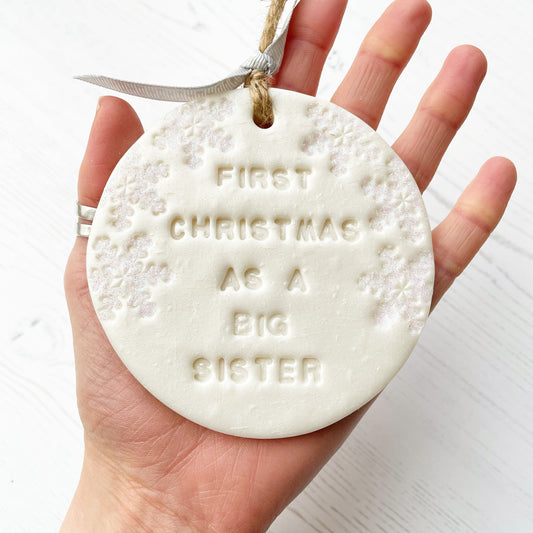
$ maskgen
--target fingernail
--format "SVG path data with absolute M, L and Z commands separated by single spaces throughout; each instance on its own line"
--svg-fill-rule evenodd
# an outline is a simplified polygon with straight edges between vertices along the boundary
M 101 103 L 102 103 L 103 96 L 99 97 L 99 98 L 97 102 L 96 113 L 97 114 L 101 107 Z

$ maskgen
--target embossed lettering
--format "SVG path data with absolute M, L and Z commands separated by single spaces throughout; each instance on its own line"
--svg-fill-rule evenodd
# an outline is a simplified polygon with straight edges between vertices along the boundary
M 353 242 L 359 238 L 360 232 L 358 223 L 355 218 L 345 218 L 340 220 L 330 216 L 318 220 L 312 217 L 304 218 L 293 218 L 280 213 L 272 218 L 258 216 L 233 218 L 229 217 L 203 216 L 192 215 L 188 217 L 177 215 L 172 218 L 170 225 L 170 236 L 177 241 L 183 240 L 187 237 L 198 238 L 213 238 L 219 240 L 249 240 L 263 241 L 269 238 L 276 238 L 284 242 L 296 241 L 300 243 L 334 242 L 338 241 Z
M 171 230 L 170 228 L 171 237 L 176 240 L 180 240 L 185 234 L 185 232 L 181 229 L 178 228 L 182 226 L 186 223 L 185 222 L 182 217 L 177 216 L 176 215 L 171 222 Z
M 265 240 L 268 236 L 268 230 L 266 227 L 266 220 L 262 218 L 256 218 L 251 221 L 251 234 L 255 239 L 260 240 Z
M 245 359 L 237 358 L 230 361 L 229 367 L 230 371 L 230 379 L 237 383 L 245 382 L 248 377 L 247 363 Z
M 257 268 L 248 268 L 244 273 L 244 284 L 248 289 L 255 290 L 259 289 L 262 285 L 261 270 Z
M 220 167 L 218 168 L 217 179 L 217 185 L 220 186 L 222 185 L 224 180 L 232 179 L 233 175 L 233 167 L 229 166 L 227 167 Z
M 230 381 L 236 384 L 241 384 L 253 382 L 262 383 L 278 383 L 283 386 L 319 385 L 323 378 L 321 361 L 315 357 L 298 357 L 287 355 L 280 357 L 275 357 L 268 355 L 260 355 L 249 357 L 238 355 L 233 357 L 220 356 L 212 360 L 205 357 L 197 357 L 192 361 L 193 377 L 194 381 L 200 383 L 221 383 Z
M 216 238 L 220 240 L 224 235 L 228 240 L 232 240 L 234 237 L 234 230 L 233 232 L 234 221 L 229 218 L 216 218 Z
M 280 168 L 270 169 L 257 165 L 249 167 L 244 167 L 222 166 L 217 169 L 216 178 L 216 182 L 217 186 L 221 187 L 227 184 L 235 183 L 240 188 L 257 188 L 264 189 L 273 188 L 280 191 L 287 190 L 291 188 L 308 189 L 309 178 L 312 174 L 311 169 L 305 168 Z
M 281 313 L 275 313 L 267 317 L 266 323 L 267 329 L 271 334 L 279 336 L 283 336 L 287 335 L 288 331 L 288 317 Z
M 254 189 L 258 183 L 262 187 L 260 188 L 266 189 L 268 185 L 267 182 L 267 173 L 265 169 L 260 167 L 252 167 L 249 172 L 249 179 L 250 187 Z
M 244 311 L 238 311 L 233 313 L 233 334 L 236 336 L 245 336 L 256 335 L 263 338 L 267 333 L 276 336 L 286 336 L 288 333 L 288 317 L 282 313 L 276 312 L 269 314 L 259 314 L 255 315 Z
M 224 358 L 218 358 L 218 380 L 220 381 L 224 381 L 226 372 L 225 371 L 225 362 Z
M 274 362 L 273 361 L 272 357 L 266 357 L 262 356 L 264 357 L 256 357 L 255 360 L 256 365 L 258 365 L 258 369 L 259 381 L 263 382 L 266 381 L 267 377 L 267 366 L 272 364 Z
M 292 358 L 280 358 L 278 367 L 279 371 L 279 383 L 294 383 L 295 377 L 294 377 L 296 361 Z
M 296 238 L 298 241 L 303 240 L 307 241 L 310 240 L 316 240 L 316 233 L 314 228 L 312 219 L 301 219 L 298 226 L 297 234 Z
M 204 217 L 203 224 L 199 224 L 197 216 L 193 216 L 191 220 L 191 233 L 193 237 L 197 237 L 199 229 L 203 232 L 204 237 L 209 238 L 210 234 L 210 217 Z
M 274 223 L 279 226 L 279 236 L 280 240 L 285 240 L 286 238 L 286 226 L 291 223 L 291 219 L 287 217 L 277 217 L 274 219 Z
M 336 233 L 335 228 L 330 218 L 326 218 L 320 231 L 319 238 L 321 241 L 325 239 L 336 240 L 338 238 Z
M 356 240 L 358 236 L 358 232 L 356 228 L 357 224 L 354 219 L 345 219 L 342 223 L 342 233 L 344 240 L 351 241 Z
M 302 292 L 306 292 L 307 288 L 302 274 L 300 269 L 295 269 L 290 278 L 287 287 L 290 292 L 297 289 Z
M 256 290 L 262 286 L 261 271 L 260 269 L 253 267 L 245 270 L 242 275 L 242 282 L 247 289 Z M 219 290 L 224 291 L 228 288 L 232 288 L 236 292 L 239 290 L 241 285 L 239 281 L 239 278 L 232 267 L 229 267 L 226 271 Z
M 288 173 L 287 169 L 280 168 L 273 171 L 272 176 L 273 181 L 272 182 L 274 187 L 279 190 L 283 190 L 288 189 L 290 185 L 290 181 L 288 177 Z
M 298 174 L 300 182 L 300 185 L 302 189 L 307 189 L 308 183 L 307 179 L 311 172 L 309 169 L 303 169 L 299 168 L 294 171 Z
M 321 365 L 319 360 L 315 358 L 302 358 L 302 378 L 304 383 L 310 381 L 315 383 L 319 383 L 321 378 Z
M 243 336 L 251 334 L 253 331 L 251 318 L 249 313 L 241 312 L 235 312 L 233 316 L 233 334 L 237 336 Z
M 211 364 L 209 360 L 205 358 L 201 357 L 194 360 L 192 364 L 193 368 L 195 372 L 193 376 L 195 380 L 200 382 L 208 380 L 211 376 Z
M 239 221 L 238 225 L 239 231 L 239 237 L 242 241 L 243 240 L 247 238 L 247 231 L 246 219 L 242 217 Z
M 229 287 L 233 288 L 234 291 L 239 291 L 240 285 L 238 279 L 232 267 L 228 268 L 225 276 L 220 287 L 220 291 L 225 291 Z

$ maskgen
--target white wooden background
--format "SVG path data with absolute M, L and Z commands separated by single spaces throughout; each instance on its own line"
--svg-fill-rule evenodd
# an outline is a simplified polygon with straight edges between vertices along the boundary
M 533 337 L 532 134 L 533 0 L 433 0 L 434 18 L 411 65 L 403 75 L 379 130 L 390 143 L 406 124 L 420 96 L 453 46 L 468 42 L 483 48 L 489 58 L 489 73 L 473 112 L 452 146 L 425 198 L 433 225 L 442 218 L 483 161 L 492 155 L 505 155 L 517 162 L 520 182 L 504 220 L 487 245 L 435 311 L 412 357 L 341 449 L 311 485 L 273 524 L 271 532 L 443 532 L 524 533 L 533 531 Z M 232 70 L 255 49 L 266 7 L 257 0 L 46 0 L 0 0 L 0 533 L 57 531 L 76 485 L 82 458 L 82 434 L 76 407 L 71 337 L 62 286 L 62 271 L 74 237 L 76 177 L 97 99 L 105 91 L 70 79 L 74 74 L 102 73 L 135 80 L 179 85 L 208 82 Z M 363 35 L 389 0 L 350 1 L 339 38 L 329 59 L 319 94 L 328 97 L 349 64 Z M 174 105 L 128 98 L 148 125 Z

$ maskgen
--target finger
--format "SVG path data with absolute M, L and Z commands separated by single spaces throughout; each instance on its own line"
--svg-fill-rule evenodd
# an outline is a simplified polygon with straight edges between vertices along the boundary
M 386 104 L 396 81 L 415 50 L 420 39 L 431 19 L 431 9 L 426 0 L 396 0 L 386 10 L 369 32 L 362 44 L 349 71 L 331 100 L 356 115 L 373 128 L 377 128 Z
M 490 234 L 496 227 L 504 212 L 516 182 L 516 170 L 512 162 L 504 158 L 496 157 L 485 163 L 476 177 L 461 195 L 453 209 L 443 221 L 432 231 L 435 266 L 435 284 L 432 305 L 432 309 L 461 272 L 462 272 L 479 250 Z
M 450 53 L 438 75 L 424 95 L 410 123 L 392 147 L 406 164 L 416 180 L 421 191 L 425 190 L 432 178 L 446 150 L 457 131 L 468 115 L 487 70 L 486 58 L 480 50 L 472 46 L 465 45 L 456 48 Z
M 303 0 L 295 10 L 289 28 L 282 66 L 272 84 L 277 87 L 311 95 L 315 95 L 324 63 L 335 39 L 348 0 Z
M 129 148 L 143 134 L 143 128 L 137 115 L 130 105 L 122 99 L 110 96 L 105 96 L 100 99 L 90 134 L 86 151 L 79 171 L 78 192 L 79 203 L 93 207 L 97 206 L 103 190 L 112 171 L 120 159 Z
M 78 186 L 78 200 L 80 204 L 96 207 L 106 183 L 113 169 L 122 156 L 144 131 L 136 114 L 129 104 L 116 97 L 107 96 L 100 99 L 89 137 L 87 148 L 80 168 Z M 65 289 L 68 303 L 74 302 L 74 306 L 86 301 L 88 294 L 87 282 L 85 270 L 85 253 L 88 239 L 78 236 L 68 262 L 65 273 Z

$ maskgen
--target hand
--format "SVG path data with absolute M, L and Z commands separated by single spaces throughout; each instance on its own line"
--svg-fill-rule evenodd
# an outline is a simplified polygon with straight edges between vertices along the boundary
M 79 411 L 85 432 L 85 457 L 79 485 L 61 531 L 264 531 L 280 511 L 302 490 L 347 437 L 368 406 L 333 425 L 315 433 L 281 440 L 255 440 L 232 437 L 207 430 L 177 415 L 156 400 L 131 375 L 113 351 L 97 319 L 89 296 L 85 268 L 86 239 L 78 237 L 66 268 L 65 283 L 74 337 Z M 422 99 L 414 117 L 393 146 L 410 169 L 422 192 L 428 186 L 446 149 L 468 113 L 487 69 L 484 55 L 474 47 L 464 46 L 454 49 Z M 426 0 L 396 0 L 369 32 L 343 82 L 331 100 L 363 119 L 376 129 L 395 82 L 411 56 L 432 15 Z M 433 306 L 471 260 L 501 218 L 516 181 L 514 164 L 500 157 L 489 160 L 459 198 L 451 213 L 432 231 L 436 272 Z M 278 87 L 314 95 L 326 56 L 333 43 L 347 0 L 303 0 L 293 16 L 283 66 L 273 83 Z M 131 106 L 116 97 L 101 98 L 79 175 L 79 202 L 96 207 L 106 182 L 117 161 L 144 131 Z

